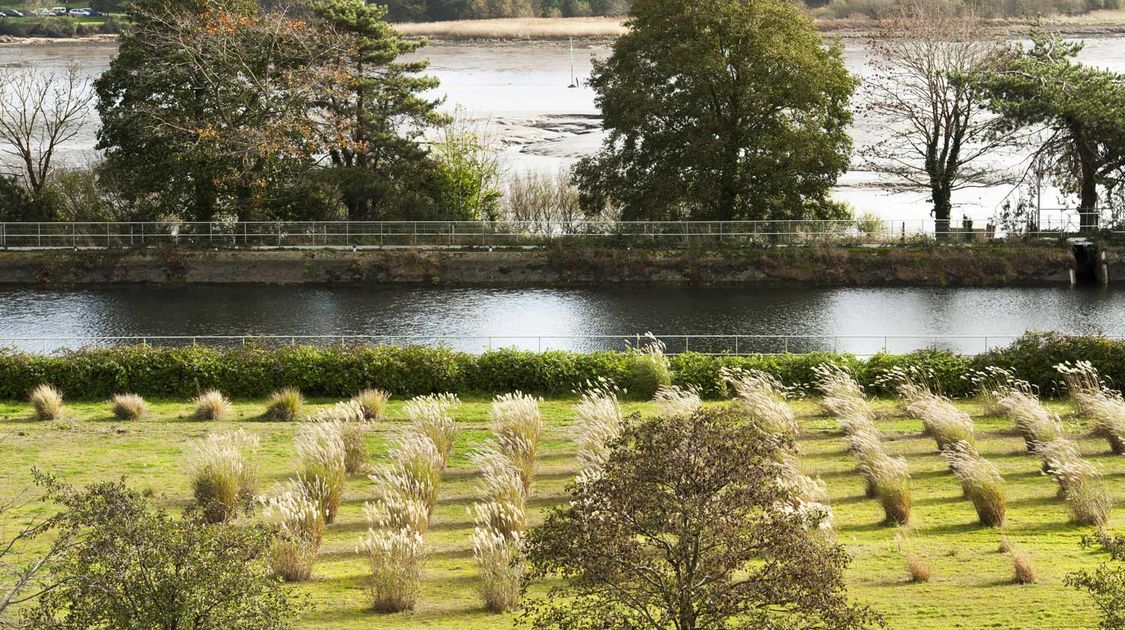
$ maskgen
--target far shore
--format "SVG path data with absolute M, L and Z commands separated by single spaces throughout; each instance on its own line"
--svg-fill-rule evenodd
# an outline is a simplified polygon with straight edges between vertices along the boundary
M 400 23 L 395 25 L 401 33 L 411 37 L 423 37 L 435 41 L 515 42 L 526 41 L 562 41 L 573 39 L 584 41 L 610 41 L 626 32 L 625 18 L 589 17 L 585 18 L 513 18 L 412 23 Z M 1070 36 L 1101 37 L 1125 35 L 1125 9 L 1112 11 L 1098 11 L 1072 16 L 1059 15 L 1043 18 L 1038 24 L 1044 28 Z M 878 22 L 866 17 L 841 19 L 816 19 L 817 27 L 824 33 L 847 38 L 869 37 Z M 117 35 L 95 35 L 87 37 L 67 38 L 49 38 L 0 36 L 0 46 L 80 44 L 115 44 Z M 1036 24 L 1034 18 L 1003 18 L 989 21 L 996 30 L 1015 34 L 1024 32 Z

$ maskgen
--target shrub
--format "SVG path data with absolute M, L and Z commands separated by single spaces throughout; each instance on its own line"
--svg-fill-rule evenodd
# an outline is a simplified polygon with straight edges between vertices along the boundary
M 575 409 L 575 440 L 577 444 L 577 457 L 581 470 L 580 474 L 593 474 L 603 466 L 609 454 L 610 445 L 619 438 L 624 428 L 624 419 L 615 388 L 605 380 L 597 383 L 588 383 Z
M 255 493 L 257 482 L 257 468 L 248 457 L 259 447 L 257 437 L 240 430 L 232 433 L 212 434 L 190 445 L 187 456 L 187 466 L 192 485 L 195 509 L 204 520 L 210 523 L 221 523 L 231 520 L 248 507 Z
M 267 404 L 267 409 L 264 416 L 267 420 L 278 421 L 292 421 L 298 419 L 305 403 L 304 398 L 299 390 L 295 388 L 285 388 L 270 394 Z
M 111 402 L 111 409 L 114 416 L 120 420 L 137 420 L 143 417 L 147 412 L 147 405 L 145 401 L 141 396 L 134 394 L 119 394 L 114 396 Z
M 1037 572 L 1033 564 L 1029 555 L 1021 550 L 1015 549 L 1011 552 L 1013 564 L 1013 582 L 1017 584 L 1032 584 L 1037 582 Z
M 285 589 L 281 588 L 266 563 L 272 537 L 261 527 L 215 526 L 190 517 L 178 518 L 152 506 L 149 500 L 121 482 L 99 483 L 78 491 L 49 480 L 49 496 L 64 509 L 54 521 L 57 536 L 69 542 L 51 562 L 52 584 L 38 599 L 38 607 L 26 611 L 28 626 L 42 628 L 178 628 L 188 621 L 193 628 L 236 628 L 250 630 L 271 630 L 292 624 L 296 611 Z
M 459 429 L 450 413 L 461 404 L 459 398 L 452 394 L 442 394 L 417 397 L 404 404 L 403 411 L 411 422 L 411 429 L 431 440 L 441 457 L 441 467 L 443 471 L 448 464 Z
M 477 527 L 472 538 L 474 556 L 480 571 L 480 590 L 486 609 L 492 612 L 506 612 L 514 610 L 518 605 L 524 577 L 525 568 L 521 556 L 522 546 L 519 537 L 513 538 L 499 534 L 489 529 Z
M 930 563 L 926 557 L 916 552 L 909 551 L 904 553 L 904 560 L 908 571 L 909 581 L 916 583 L 922 583 L 929 582 L 932 576 Z
M 326 524 L 334 523 L 341 502 L 346 476 L 346 454 L 339 424 L 332 422 L 305 423 L 299 428 L 295 438 L 296 451 L 300 464 L 299 483 L 303 486 L 305 494 L 317 503 L 319 511 L 324 512 Z
M 60 391 L 51 385 L 41 384 L 31 391 L 29 401 L 33 408 L 33 419 L 40 421 L 49 421 L 61 419 L 63 415 L 63 397 Z
M 421 534 L 408 528 L 395 531 L 376 530 L 371 528 L 361 543 L 360 549 L 367 557 L 371 571 L 369 590 L 372 609 L 378 612 L 390 613 L 411 610 L 415 607 L 421 588 L 421 570 L 425 559 L 424 542 Z
M 233 412 L 233 407 L 230 402 L 222 393 L 217 390 L 210 390 L 198 396 L 194 401 L 195 409 L 193 418 L 200 421 L 218 421 L 226 418 Z
M 309 496 L 306 487 L 297 480 L 290 480 L 285 487 L 279 487 L 273 496 L 264 500 L 263 517 L 277 529 L 277 535 L 270 548 L 270 565 L 275 573 L 287 582 L 302 582 L 310 579 L 326 526 L 326 517 L 317 500 Z
M 703 403 L 697 392 L 690 388 L 682 388 L 678 386 L 660 386 L 653 398 L 659 414 L 664 415 L 679 415 L 690 416 L 702 408 Z
M 311 420 L 315 422 L 335 422 L 339 427 L 345 450 L 345 469 L 348 474 L 354 474 L 362 472 L 368 469 L 367 437 L 370 431 L 370 424 L 367 413 L 360 403 L 353 400 L 339 403 L 330 408 L 317 413 Z
M 351 400 L 359 405 L 362 410 L 365 419 L 371 421 L 379 421 L 384 419 L 388 402 L 390 398 L 390 394 L 383 390 L 379 389 L 363 389 Z
M 942 452 L 954 474 L 959 480 L 966 495 L 973 504 L 981 524 L 996 527 L 1004 526 L 1006 512 L 1006 493 L 1002 477 L 995 465 L 980 457 L 971 445 L 963 442 L 952 446 Z

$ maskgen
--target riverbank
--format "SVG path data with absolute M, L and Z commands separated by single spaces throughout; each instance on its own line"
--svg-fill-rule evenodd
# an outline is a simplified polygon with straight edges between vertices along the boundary
M 482 249 L 272 250 L 208 250 L 169 248 L 115 250 L 0 251 L 0 284 L 52 286 L 111 285 L 363 285 L 400 284 L 433 286 L 572 287 L 631 284 L 681 286 L 839 287 L 874 286 L 997 287 L 1002 286 L 1069 286 L 1074 259 L 1066 247 L 1055 244 L 1032 245 L 849 247 L 821 246 L 710 250 L 659 250 L 590 246 L 559 246 L 543 249 L 489 251 Z M 1116 277 L 1118 262 L 1110 256 L 1110 278 Z
M 614 39 L 627 31 L 624 18 L 592 17 L 588 18 L 516 18 L 410 23 L 400 23 L 395 25 L 400 32 L 412 37 L 424 37 L 437 41 L 504 41 L 565 40 L 569 39 L 606 41 Z M 1025 33 L 1029 28 L 1036 26 L 1074 36 L 1112 36 L 1125 34 L 1125 11 L 1099 11 L 1073 16 L 1056 15 L 1039 19 L 1027 18 L 1001 18 L 988 21 L 992 28 L 1001 33 Z M 848 38 L 867 38 L 876 27 L 876 20 L 866 17 L 816 18 L 815 23 L 822 33 Z

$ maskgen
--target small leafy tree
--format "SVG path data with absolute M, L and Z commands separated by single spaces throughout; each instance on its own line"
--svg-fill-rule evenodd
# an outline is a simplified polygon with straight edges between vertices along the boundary
M 1125 162 L 1125 75 L 1074 62 L 1074 57 L 1082 50 L 1082 43 L 1065 40 L 1057 34 L 1033 32 L 1031 48 L 1019 43 L 1011 45 L 995 66 L 980 68 L 966 75 L 968 83 L 985 98 L 989 107 L 1006 122 L 999 133 L 1009 133 L 1026 128 L 1044 128 L 1046 135 L 1029 164 L 1035 165 L 1041 157 L 1051 166 L 1056 182 L 1066 191 L 1078 194 L 1080 199 L 1081 227 L 1085 230 L 1098 228 L 1099 186 L 1110 188 L 1119 185 Z
M 695 415 L 632 421 L 614 447 L 603 469 L 570 487 L 570 504 L 551 513 L 544 524 L 529 534 L 528 551 L 534 577 L 560 576 L 564 580 L 547 597 L 525 605 L 536 628 L 586 629 L 671 628 L 675 629 L 793 627 L 856 628 L 882 625 L 880 617 L 868 609 L 848 603 L 841 575 L 848 560 L 843 549 L 815 531 L 825 513 L 792 508 L 797 503 L 774 454 L 792 446 L 786 438 L 763 433 L 749 419 L 729 411 L 699 411 Z
M 1093 537 L 1083 537 L 1082 545 L 1087 548 L 1098 546 L 1110 554 L 1110 558 L 1117 564 L 1105 563 L 1092 570 L 1082 570 L 1068 574 L 1064 580 L 1068 586 L 1088 592 L 1103 615 L 1098 628 L 1104 630 L 1125 630 L 1125 567 L 1120 562 L 1125 559 L 1125 541 L 1108 533 L 1100 533 Z
M 50 498 L 64 508 L 56 525 L 57 536 L 72 543 L 54 562 L 52 570 L 58 584 L 39 598 L 39 606 L 27 614 L 30 627 L 64 629 L 159 628 L 169 630 L 181 628 L 231 628 L 272 629 L 285 627 L 296 611 L 266 563 L 272 537 L 261 529 L 208 524 L 191 518 L 179 520 L 151 506 L 145 498 L 120 482 L 99 483 L 78 491 L 46 477 L 41 477 Z
M 844 66 L 839 45 L 825 46 L 810 18 L 796 4 L 774 0 L 637 0 L 632 4 L 630 31 L 616 40 L 610 59 L 595 64 L 591 80 L 608 135 L 599 154 L 581 160 L 574 169 L 585 207 L 599 215 L 606 205 L 622 208 L 622 220 L 691 218 L 701 220 L 843 218 L 843 208 L 829 199 L 830 190 L 848 165 L 852 144 L 846 128 L 852 119 L 848 104 L 856 83 Z

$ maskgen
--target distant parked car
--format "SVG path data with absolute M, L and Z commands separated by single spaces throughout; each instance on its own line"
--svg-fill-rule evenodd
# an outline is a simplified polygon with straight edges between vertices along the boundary
M 81 8 L 74 9 L 70 9 L 69 14 L 72 17 L 89 17 L 90 15 L 89 9 Z
M 55 14 L 52 9 L 42 8 L 34 11 L 32 15 L 43 17 L 56 15 Z
M 12 9 L 5 9 L 3 12 L 4 15 L 8 17 L 24 17 L 25 15 L 24 13 L 18 10 Z
M 54 7 L 50 9 L 52 15 L 59 16 L 66 16 L 68 13 L 68 9 L 65 7 Z

